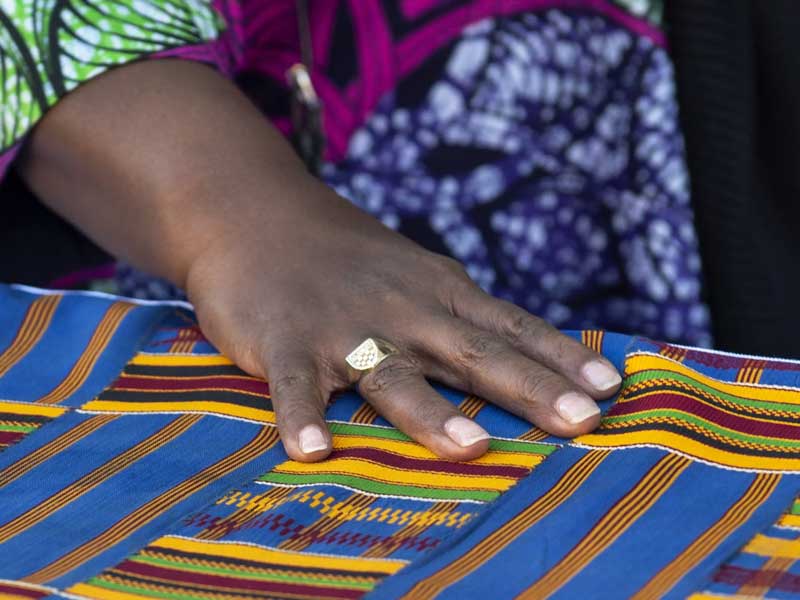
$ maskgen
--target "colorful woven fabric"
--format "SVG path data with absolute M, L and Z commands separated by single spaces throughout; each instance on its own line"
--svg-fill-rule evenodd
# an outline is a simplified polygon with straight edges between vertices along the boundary
M 605 414 L 599 430 L 572 440 L 557 439 L 477 398 L 442 389 L 444 395 L 493 434 L 488 454 L 468 464 L 443 461 L 393 428 L 354 394 L 338 396 L 327 412 L 335 446 L 330 460 L 313 464 L 289 461 L 279 442 L 267 384 L 242 372 L 204 340 L 187 305 L 133 302 L 94 294 L 56 294 L 0 285 L 0 431 L 5 449 L 0 454 L 0 597 L 37 598 L 54 594 L 74 598 L 144 599 L 205 598 L 581 598 L 800 597 L 800 435 L 800 363 L 713 353 L 596 331 L 576 333 L 583 343 L 606 354 L 626 375 L 620 397 L 603 404 Z

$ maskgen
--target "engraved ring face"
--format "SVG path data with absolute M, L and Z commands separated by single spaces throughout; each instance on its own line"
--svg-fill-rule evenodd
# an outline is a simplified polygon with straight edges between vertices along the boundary
M 398 351 L 387 342 L 373 338 L 367 338 L 347 356 L 345 360 L 350 367 L 362 374 L 374 368 L 391 355 Z

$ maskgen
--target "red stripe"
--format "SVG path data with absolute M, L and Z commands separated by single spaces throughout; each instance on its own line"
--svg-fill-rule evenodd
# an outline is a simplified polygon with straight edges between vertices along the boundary
M 329 459 L 340 458 L 359 458 L 373 461 L 385 465 L 408 470 L 427 471 L 477 476 L 490 476 L 520 478 L 525 477 L 530 472 L 530 468 L 513 466 L 499 466 L 471 463 L 452 462 L 443 460 L 416 459 L 402 456 L 374 448 L 351 448 L 335 450 L 330 454 Z
M 643 418 L 647 416 L 647 411 L 661 409 L 674 409 L 683 411 L 738 432 L 754 435 L 792 440 L 800 440 L 800 426 L 782 423 L 758 421 L 753 419 L 730 414 L 692 398 L 668 392 L 645 396 L 633 401 L 617 404 L 607 413 L 607 417 L 632 414 L 641 412 Z
M 716 582 L 739 587 L 744 585 L 748 585 L 769 588 L 774 591 L 800 592 L 800 576 L 777 570 L 766 570 L 748 569 L 732 565 L 725 565 L 714 575 L 713 580 Z
M 12 432 L 0 431 L 0 445 L 9 445 L 19 440 L 25 436 L 27 432 Z
M 236 391 L 269 397 L 269 389 L 266 381 L 248 377 L 180 377 L 160 379 L 125 375 L 118 378 L 111 389 L 127 389 L 141 391 L 159 390 L 182 391 L 221 389 L 228 391 Z
M 10 584 L 4 584 L 0 583 L 0 594 L 5 595 L 5 594 L 12 595 L 25 596 L 36 599 L 44 597 L 48 595 L 48 592 L 36 590 L 25 587 L 17 587 Z
M 356 589 L 344 589 L 331 587 L 281 583 L 260 580 L 246 579 L 202 573 L 185 571 L 126 560 L 117 566 L 115 570 L 145 577 L 155 577 L 180 584 L 193 584 L 213 586 L 219 588 L 268 592 L 282 592 L 300 594 L 304 594 L 310 597 L 316 597 L 359 598 L 364 594 L 364 590 Z M 219 592 L 224 593 L 225 589 Z

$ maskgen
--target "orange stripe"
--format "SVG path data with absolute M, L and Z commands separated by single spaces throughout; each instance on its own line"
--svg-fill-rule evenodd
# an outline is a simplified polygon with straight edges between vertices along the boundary
M 529 600 L 549 597 L 570 581 L 581 570 L 616 540 L 662 496 L 692 461 L 682 456 L 669 454 L 658 461 L 640 481 L 603 516 L 592 529 L 576 546 L 539 580 L 522 593 L 517 598 Z
M 419 582 L 403 597 L 409 600 L 421 600 L 432 599 L 446 588 L 467 576 L 496 555 L 515 540 L 537 522 L 549 514 L 559 506 L 585 482 L 608 455 L 610 451 L 589 451 L 570 468 L 551 489 L 521 512 L 481 541 L 463 555 L 438 572 Z
M 460 403 L 459 408 L 468 418 L 475 418 L 482 408 L 486 407 L 486 402 L 479 398 L 469 395 Z
M 668 565 L 652 578 L 632 599 L 645 600 L 661 598 L 674 587 L 681 578 L 697 566 L 704 558 L 710 554 L 736 529 L 749 519 L 755 510 L 770 496 L 781 479 L 781 475 L 761 473 L 756 476 L 743 494 L 714 525 L 709 528 Z
M 174 420 L 168 425 L 74 482 L 22 514 L 0 527 L 0 544 L 5 542 L 34 526 L 49 516 L 93 489 L 142 458 L 150 454 L 181 435 L 202 418 L 202 415 L 184 415 Z
M 549 437 L 550 434 L 542 430 L 537 427 L 534 427 L 517 437 L 521 440 L 532 441 L 539 441 Z
M 54 294 L 37 298 L 28 308 L 18 331 L 11 343 L 0 355 L 0 378 L 30 352 L 41 339 L 51 323 L 54 314 L 62 297 Z
M 54 389 L 48 394 L 40 398 L 37 402 L 47 404 L 56 404 L 66 399 L 78 389 L 87 379 L 100 356 L 107 346 L 125 316 L 136 307 L 132 304 L 123 302 L 115 302 L 108 310 L 96 328 L 86 348 L 65 379 Z
M 271 426 L 265 426 L 260 429 L 258 434 L 249 442 L 234 453 L 190 477 L 171 489 L 141 506 L 100 534 L 39 570 L 23 578 L 24 581 L 41 584 L 60 577 L 109 549 L 134 532 L 201 489 L 263 454 L 277 443 L 279 439 L 277 429 Z
M 47 444 L 33 451 L 16 462 L 10 465 L 0 472 L 0 489 L 44 462 L 53 456 L 83 439 L 106 424 L 118 418 L 118 415 L 98 415 L 90 418 L 80 423 L 72 429 L 64 433 Z
M 366 402 L 364 402 L 353 415 L 350 422 L 361 424 L 372 424 L 378 416 L 378 414 L 372 406 Z

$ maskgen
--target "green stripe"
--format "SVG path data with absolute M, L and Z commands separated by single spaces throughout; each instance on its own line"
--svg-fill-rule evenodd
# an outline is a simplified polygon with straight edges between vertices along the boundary
M 333 423 L 329 423 L 329 427 L 332 433 L 336 434 L 351 435 L 357 435 L 404 441 L 411 441 L 411 438 L 396 429 L 357 424 Z
M 389 484 L 351 475 L 325 474 L 298 474 L 268 473 L 258 478 L 258 481 L 293 485 L 312 484 L 339 484 L 370 493 L 430 499 L 491 501 L 499 496 L 501 492 L 484 490 L 452 490 L 404 485 Z
M 330 430 L 333 434 L 348 435 L 356 435 L 401 441 L 412 441 L 410 437 L 404 434 L 397 429 L 358 424 L 342 423 L 329 423 Z M 522 452 L 530 454 L 539 454 L 547 456 L 556 450 L 558 446 L 520 440 L 511 440 L 491 439 L 489 447 L 493 450 L 511 452 Z
M 228 568 L 195 565 L 139 555 L 128 559 L 135 562 L 148 563 L 175 569 L 192 571 L 202 573 L 212 573 L 224 575 L 231 575 L 239 578 L 246 579 L 287 582 L 309 585 L 317 585 L 321 583 L 327 586 L 351 589 L 361 589 L 370 590 L 375 586 L 375 582 L 344 581 L 325 579 L 324 572 L 316 572 L 312 581 L 307 577 L 296 576 L 278 573 L 273 574 L 267 573 L 254 573 Z
M 39 427 L 36 425 L 31 426 L 23 425 L 4 425 L 0 424 L 0 431 L 8 431 L 29 433 L 37 429 Z
M 520 452 L 548 456 L 557 450 L 558 446 L 551 444 L 547 444 L 517 440 L 503 440 L 494 438 L 490 440 L 489 446 L 490 450 L 509 452 Z
M 706 430 L 715 432 L 726 438 L 749 442 L 753 442 L 769 446 L 792 448 L 800 448 L 800 442 L 750 435 L 724 428 L 691 414 L 671 409 L 659 409 L 655 410 L 644 410 L 640 412 L 626 415 L 605 417 L 601 422 L 601 426 L 608 423 L 626 423 L 630 421 L 645 419 L 655 417 L 672 417 L 681 421 L 695 424 Z M 611 430 L 602 433 L 622 433 L 625 431 L 617 431 Z M 658 425 L 654 424 L 652 428 L 657 429 Z
M 738 396 L 721 391 L 698 381 L 688 376 L 665 370 L 646 370 L 627 377 L 624 392 L 632 385 L 644 382 L 652 378 L 665 378 L 680 381 L 698 389 L 708 392 L 710 395 L 725 399 L 736 404 L 753 408 L 760 408 L 770 410 L 783 410 L 800 415 L 800 405 L 777 402 L 755 400 Z M 636 393 L 647 393 L 646 389 Z
M 143 587 L 136 587 L 114 583 L 98 578 L 93 578 L 89 580 L 88 584 L 103 588 L 126 592 L 139 595 L 157 598 L 172 598 L 180 600 L 196 600 L 197 596 L 193 595 L 191 591 L 184 594 L 162 591 L 149 590 Z
M 800 501 L 796 500 L 795 500 L 792 506 L 790 511 L 792 515 L 799 515 L 800 513 Z

